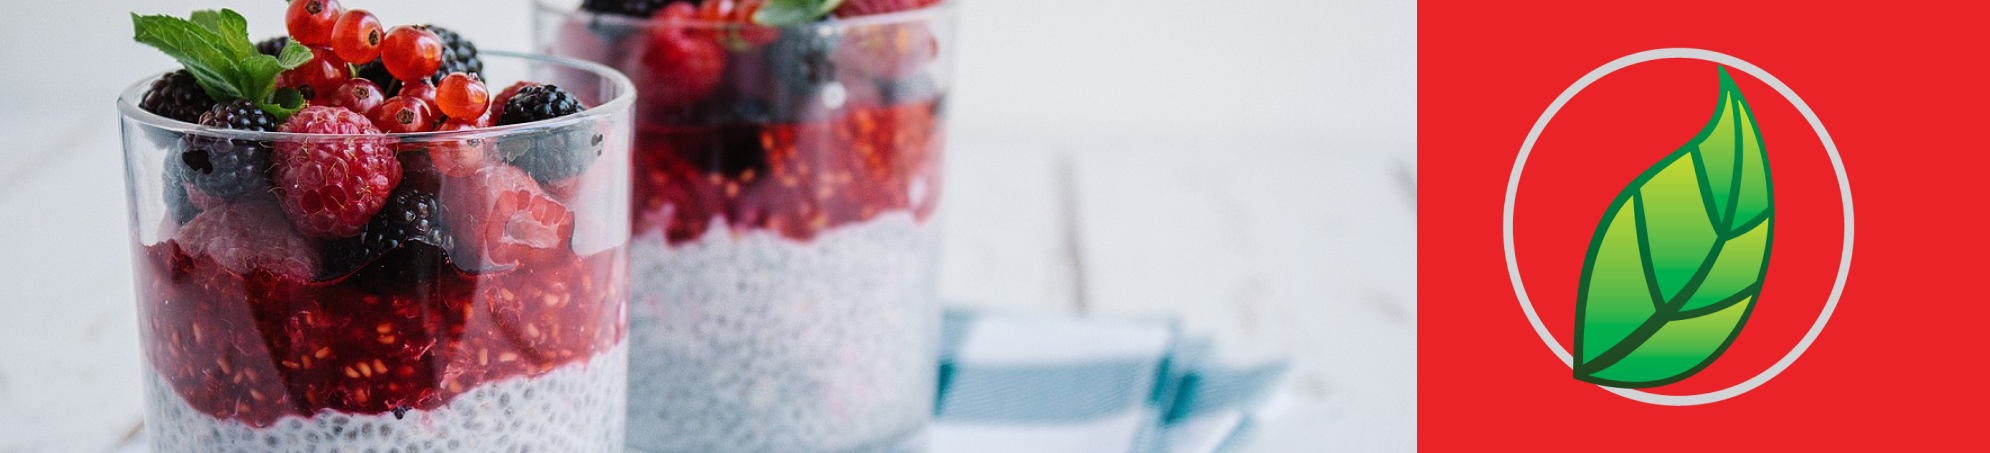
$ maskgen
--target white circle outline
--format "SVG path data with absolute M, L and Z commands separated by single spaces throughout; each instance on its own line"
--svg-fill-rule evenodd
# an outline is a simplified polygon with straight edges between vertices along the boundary
M 1765 83 L 1791 102 L 1809 123 L 1820 140 L 1832 163 L 1840 190 L 1844 221 L 1842 254 L 1835 282 L 1822 312 L 1800 342 L 1775 364 L 1752 378 L 1730 387 L 1711 392 L 1691 395 L 1665 395 L 1599 385 L 1598 387 L 1629 399 L 1655 405 L 1688 406 L 1712 403 L 1739 396 L 1765 383 L 1785 370 L 1814 342 L 1835 310 L 1846 281 L 1852 256 L 1854 232 L 1854 219 L 1851 192 L 1846 172 L 1834 142 L 1813 111 L 1786 85 L 1758 67 L 1735 57 L 1712 51 L 1688 48 L 1664 48 L 1644 51 L 1618 58 L 1586 74 L 1558 96 L 1532 127 L 1519 152 L 1507 185 L 1503 210 L 1503 237 L 1507 269 L 1518 300 L 1535 331 L 1564 364 L 1573 367 L 1571 354 L 1559 345 L 1537 315 L 1525 290 L 1518 268 L 1513 231 L 1514 206 L 1518 186 L 1525 163 L 1540 134 L 1555 114 L 1577 93 L 1599 79 L 1617 70 L 1639 63 L 1664 59 L 1693 59 L 1719 63 L 1746 73 Z

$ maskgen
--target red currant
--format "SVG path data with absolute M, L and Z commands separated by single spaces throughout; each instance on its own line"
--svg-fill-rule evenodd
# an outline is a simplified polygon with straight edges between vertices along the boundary
M 348 64 L 329 49 L 318 47 L 311 47 L 313 58 L 303 65 L 285 72 L 279 77 L 278 86 L 296 89 L 307 100 L 321 100 L 320 95 L 328 95 L 350 78 L 351 74 Z
M 343 10 L 338 0 L 291 0 L 286 13 L 286 23 L 287 29 L 293 40 L 303 45 L 320 46 L 330 44 L 332 31 Z
M 362 115 L 370 115 L 381 105 L 385 102 L 386 98 L 382 90 L 372 81 L 362 78 L 353 78 L 338 86 L 329 98 L 323 101 L 323 105 L 342 107 Z
M 439 141 L 428 145 L 429 153 L 434 168 L 443 175 L 455 177 L 468 177 L 486 165 L 485 159 L 487 144 L 486 139 L 467 139 L 454 141 Z M 467 131 L 487 127 L 489 123 L 483 119 L 449 119 L 435 130 L 440 131 Z
M 436 100 L 438 88 L 426 80 L 404 82 L 400 90 L 396 95 L 415 98 L 423 100 L 433 104 Z
M 430 103 L 424 100 L 403 96 L 397 96 L 387 100 L 369 116 L 376 127 L 386 133 L 409 133 L 433 131 L 436 124 L 434 110 Z
M 425 28 L 412 26 L 398 26 L 389 31 L 380 49 L 382 62 L 392 75 L 401 81 L 412 81 L 432 77 L 442 64 L 443 43 L 437 35 Z
M 362 9 L 352 9 L 341 14 L 332 30 L 330 43 L 333 50 L 344 60 L 354 62 L 370 62 L 379 56 L 381 44 L 385 35 L 379 19 L 369 11 Z
M 482 82 L 471 76 L 460 72 L 451 74 L 443 78 L 436 94 L 436 104 L 443 113 L 450 118 L 471 119 L 482 117 L 488 110 L 490 98 L 488 89 Z

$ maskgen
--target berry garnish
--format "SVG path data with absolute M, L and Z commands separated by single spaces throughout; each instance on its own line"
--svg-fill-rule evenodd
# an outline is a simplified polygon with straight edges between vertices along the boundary
M 287 36 L 275 36 L 256 43 L 255 46 L 258 53 L 274 57 L 279 56 L 283 50 L 289 45 L 291 39 Z
M 505 105 L 522 89 L 528 87 L 538 84 L 526 81 L 521 81 L 509 86 L 492 97 L 488 118 L 494 119 L 502 117 Z
M 355 78 L 347 81 L 337 87 L 329 98 L 321 100 L 324 105 L 342 107 L 363 115 L 369 115 L 378 109 L 387 99 L 381 88 L 371 81 L 363 78 Z
M 442 43 L 441 65 L 427 81 L 432 84 L 440 84 L 442 79 L 451 73 L 463 73 L 482 79 L 484 64 L 479 56 L 479 50 L 475 44 L 454 31 L 434 25 L 423 26 L 436 35 Z
M 380 21 L 375 15 L 365 9 L 355 9 L 346 11 L 340 15 L 332 31 L 330 46 L 341 59 L 350 62 L 368 62 L 378 58 L 385 33 Z
M 333 241 L 326 244 L 325 278 L 334 278 L 354 271 L 405 245 L 422 243 L 446 250 L 451 245 L 442 225 L 442 207 L 433 193 L 414 188 L 412 184 L 405 184 L 393 192 L 384 206 L 369 222 L 359 236 Z
M 483 270 L 507 267 L 533 261 L 569 245 L 573 231 L 574 214 L 542 189 L 536 181 L 518 168 L 505 165 L 493 165 L 480 170 L 467 177 L 446 179 L 442 195 L 444 204 L 449 207 L 444 213 L 449 233 L 455 242 L 459 266 L 479 262 Z
M 452 141 L 440 141 L 429 143 L 428 154 L 434 168 L 443 175 L 454 177 L 464 177 L 469 176 L 486 165 L 485 157 L 487 153 L 486 139 L 478 138 Z M 436 129 L 441 132 L 474 130 L 489 125 L 482 119 L 449 119 Z
M 306 64 L 283 73 L 277 86 L 295 89 L 306 100 L 323 101 L 318 98 L 320 94 L 333 92 L 351 76 L 348 64 L 329 48 L 315 47 L 310 49 L 313 56 Z
M 433 32 L 421 27 L 411 26 L 398 26 L 389 31 L 381 47 L 381 60 L 385 67 L 396 79 L 404 81 L 425 80 L 436 72 L 442 65 L 443 44 L 440 38 Z
M 581 6 L 583 10 L 591 11 L 600 13 L 615 14 L 638 17 L 649 17 L 669 4 L 678 3 L 695 3 L 691 0 L 585 0 Z
M 401 82 L 401 87 L 395 95 L 423 100 L 433 104 L 436 100 L 438 88 L 425 80 L 417 81 Z
M 602 137 L 589 123 L 583 122 L 579 124 L 565 125 L 548 131 L 502 140 L 496 146 L 500 159 L 517 166 L 540 181 L 558 181 L 581 173 L 598 158 L 602 151 Z M 555 85 L 534 85 L 522 88 L 507 100 L 507 104 L 496 124 L 501 125 L 520 124 L 562 117 L 582 112 L 585 108 L 577 99 Z
M 700 21 L 727 24 L 722 30 L 705 29 L 700 31 L 708 37 L 720 40 L 735 50 L 748 47 L 764 45 L 778 38 L 780 32 L 778 28 L 763 26 L 753 22 L 754 15 L 767 4 L 767 0 L 705 0 L 698 5 L 694 17 Z
M 429 101 L 407 96 L 396 96 L 385 101 L 371 115 L 372 124 L 381 131 L 387 133 L 411 133 L 432 131 L 438 120 L 435 109 Z
M 832 15 L 839 18 L 844 18 L 868 15 L 873 15 L 912 10 L 937 4 L 940 0 L 845 0 L 832 11 Z
M 302 44 L 313 46 L 329 46 L 336 23 L 343 12 L 338 0 L 292 0 L 286 10 L 286 27 L 292 39 Z
M 274 180 L 281 205 L 299 232 L 311 237 L 334 239 L 355 236 L 381 207 L 402 176 L 402 169 L 391 148 L 380 141 L 357 139 L 301 140 L 278 142 L 274 155 Z M 363 116 L 342 108 L 311 105 L 299 112 L 280 128 L 281 132 L 312 134 L 379 134 L 378 130 Z
M 191 218 L 179 231 L 177 241 L 192 258 L 209 257 L 236 274 L 248 275 L 261 270 L 279 276 L 307 278 L 317 273 L 319 266 L 318 251 L 312 242 L 286 226 L 282 211 L 265 197 L 246 197 L 213 207 Z
M 688 28 L 688 23 L 695 19 L 696 9 L 687 3 L 677 3 L 664 8 L 656 17 L 665 22 L 647 36 L 647 47 L 631 56 L 640 60 L 622 67 L 640 69 L 631 74 L 638 85 L 652 90 L 641 98 L 659 112 L 694 104 L 711 94 L 723 79 L 727 54 L 719 43 L 705 37 L 694 36 Z
M 180 70 L 165 74 L 155 81 L 143 97 L 139 105 L 144 110 L 169 118 L 189 123 L 197 122 L 200 116 L 214 106 L 215 102 L 211 99 L 188 71 Z
M 268 171 L 270 167 L 270 150 L 263 141 L 220 138 L 194 134 L 185 136 L 186 145 L 174 167 L 167 170 L 179 172 L 192 187 L 207 196 L 226 199 L 260 191 L 268 186 Z M 263 132 L 276 131 L 277 124 L 273 117 L 247 100 L 238 100 L 220 104 L 201 116 L 200 124 L 211 128 Z
M 471 119 L 482 117 L 488 110 L 490 99 L 488 90 L 481 81 L 472 76 L 460 72 L 451 74 L 443 78 L 435 96 L 435 101 L 442 113 L 450 118 Z
M 164 200 L 168 211 L 174 224 L 183 225 L 189 221 L 196 215 L 203 211 L 200 207 L 195 205 L 184 180 L 183 172 L 174 170 L 176 166 L 181 165 L 179 154 L 167 154 L 164 165 L 167 170 L 161 172 L 163 176 L 162 184 L 164 192 Z

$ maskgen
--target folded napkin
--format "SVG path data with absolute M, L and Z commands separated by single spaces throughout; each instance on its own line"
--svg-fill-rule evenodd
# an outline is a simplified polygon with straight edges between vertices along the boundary
M 1184 338 L 1175 323 L 1166 321 L 1054 316 L 998 315 L 952 309 L 945 316 L 935 420 L 923 439 L 899 449 L 909 452 L 952 453 L 1007 453 L 1021 451 L 1046 453 L 1215 453 L 1229 450 L 1247 435 L 1273 386 L 1286 372 L 1284 363 L 1247 368 L 1227 368 L 1212 361 L 1208 342 Z M 114 450 L 118 453 L 145 453 L 144 443 L 139 438 Z
M 1274 385 L 1287 372 L 1284 363 L 1249 368 L 1229 368 L 1216 364 L 1207 341 L 1184 338 L 1175 322 L 1053 316 L 1005 316 L 953 310 L 946 315 L 940 363 L 939 399 L 928 441 L 933 453 L 960 453 L 1028 451 L 1046 453 L 1214 453 L 1228 450 L 1246 436 Z

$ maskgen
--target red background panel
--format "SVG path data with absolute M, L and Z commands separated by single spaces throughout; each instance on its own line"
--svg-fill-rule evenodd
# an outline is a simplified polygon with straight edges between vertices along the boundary
M 1985 156 L 1986 40 L 1977 32 L 1989 11 L 1956 7 L 1879 10 L 1818 7 L 1814 4 L 1756 5 L 1674 2 L 1649 7 L 1602 2 L 1518 5 L 1471 2 L 1424 2 L 1419 13 L 1420 240 L 1419 410 L 1421 446 L 1438 452 L 1504 446 L 1551 450 L 1695 451 L 1709 449 L 1978 448 L 1990 394 L 1980 383 L 1990 305 L 1982 287 L 1986 246 L 1980 197 L 1990 156 Z M 1525 134 L 1556 96 L 1587 72 L 1624 55 L 1670 46 L 1713 50 L 1751 62 L 1785 83 L 1813 109 L 1839 147 L 1852 186 L 1857 231 L 1851 272 L 1838 308 L 1815 344 L 1783 374 L 1745 395 L 1700 407 L 1662 407 L 1625 399 L 1573 378 L 1530 328 L 1507 276 L 1501 241 L 1501 211 L 1507 179 Z M 1578 94 L 1550 123 L 1530 157 L 1516 205 L 1516 239 L 1521 271 L 1541 318 L 1565 348 L 1571 340 L 1575 286 L 1590 236 L 1610 200 L 1635 176 L 1696 134 L 1713 112 L 1717 91 L 1714 62 L 1663 59 L 1618 70 Z M 1820 311 L 1837 269 L 1842 227 L 1836 181 L 1817 137 L 1793 107 L 1761 81 L 1731 69 L 1758 119 L 1775 177 L 1777 232 L 1762 300 L 1734 347 L 1713 366 L 1689 380 L 1649 391 L 1668 394 L 1700 393 L 1733 385 L 1765 369 L 1796 344 Z

